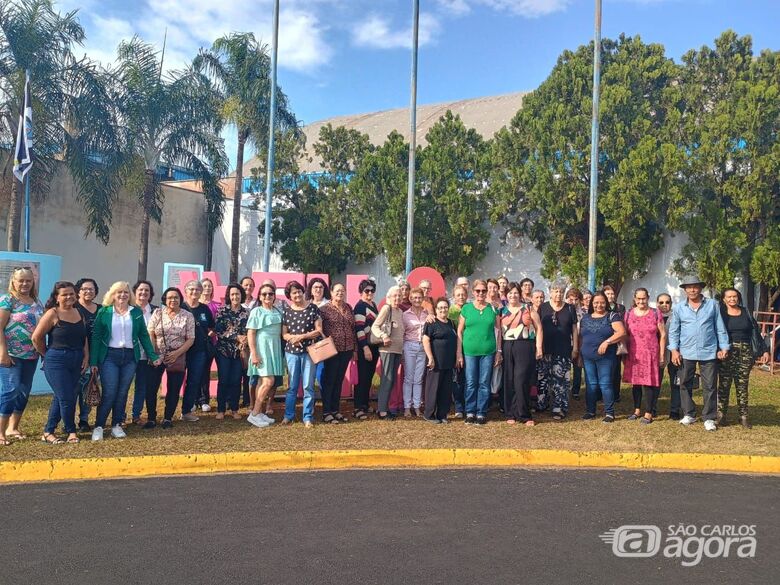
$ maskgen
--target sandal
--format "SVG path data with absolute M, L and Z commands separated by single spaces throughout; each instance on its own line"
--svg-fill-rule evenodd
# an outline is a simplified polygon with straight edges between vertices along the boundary
M 535 424 L 536 424 L 534 420 L 529 420 L 525 422 L 524 425 L 530 427 L 535 426 Z
M 7 446 L 11 444 L 12 443 L 8 440 L 4 438 L 0 439 L 0 446 Z
M 240 420 L 243 418 L 241 414 L 239 412 L 235 411 L 233 411 L 232 414 L 232 418 L 235 420 Z
M 78 437 L 74 436 L 75 437 L 69 437 L 67 438 L 66 443 L 71 444 L 76 444 L 80 443 L 80 439 Z
M 42 435 L 41 442 L 53 445 L 56 444 L 63 444 L 64 442 L 63 440 L 50 433 L 46 433 Z
M 218 412 L 215 417 L 216 420 L 224 420 L 225 414 L 221 412 Z
M 323 417 L 322 421 L 323 423 L 332 424 L 339 424 L 340 422 L 339 420 L 335 418 L 332 414 L 328 414 L 324 416 Z
M 566 415 L 562 412 L 555 412 L 557 413 L 553 413 L 552 418 L 553 420 L 558 421 L 562 421 L 565 419 Z
M 346 417 L 344 417 L 340 412 L 333 415 L 336 420 L 341 423 L 345 423 L 349 421 L 348 420 Z
M 353 411 L 353 418 L 360 420 L 367 420 L 368 416 L 363 410 L 355 410 L 357 411 Z
M 26 435 L 25 435 L 18 431 L 11 433 L 6 432 L 6 439 L 11 440 L 22 440 L 27 438 Z

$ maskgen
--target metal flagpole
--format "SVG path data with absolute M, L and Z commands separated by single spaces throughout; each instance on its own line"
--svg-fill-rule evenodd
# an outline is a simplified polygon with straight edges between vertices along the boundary
M 595 292 L 596 284 L 596 258 L 597 224 L 598 172 L 599 111 L 600 88 L 601 44 L 601 24 L 602 4 L 601 0 L 595 0 L 594 60 L 593 71 L 593 98 L 592 123 L 590 191 L 588 257 L 588 289 Z
M 25 182 L 25 213 L 24 217 L 25 227 L 24 250 L 27 254 L 31 251 L 30 244 L 30 194 L 31 170 L 27 174 Z
M 410 128 L 411 132 L 409 150 L 408 184 L 407 203 L 407 229 L 405 274 L 408 275 L 412 271 L 413 257 L 414 198 L 415 180 L 416 136 L 416 107 L 418 40 L 419 16 L 419 0 L 413 0 L 413 35 L 411 81 L 410 118 Z
M 269 139 L 266 180 L 266 211 L 265 216 L 263 270 L 266 272 L 270 271 L 271 230 L 273 193 L 273 183 L 275 148 L 275 125 L 276 103 L 277 71 L 278 35 L 279 23 L 279 0 L 275 0 L 274 5 L 271 63 L 271 86 L 269 128 Z M 240 206 L 240 193 L 238 195 Z

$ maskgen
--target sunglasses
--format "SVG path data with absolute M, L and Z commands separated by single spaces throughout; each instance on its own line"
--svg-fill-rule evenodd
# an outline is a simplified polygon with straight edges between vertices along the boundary
M 658 301 L 657 304 L 667 305 L 671 304 L 671 301 Z
M 375 293 L 375 289 L 364 289 L 364 293 L 374 294 Z
M 484 289 L 474 289 L 473 293 L 474 292 L 476 294 L 486 294 L 488 290 Z
M 13 270 L 13 272 L 24 271 L 30 271 L 33 269 L 29 266 L 23 266 L 19 267 L 15 267 Z
M 259 294 L 262 297 L 271 297 L 275 296 L 275 293 L 273 292 L 264 292 Z

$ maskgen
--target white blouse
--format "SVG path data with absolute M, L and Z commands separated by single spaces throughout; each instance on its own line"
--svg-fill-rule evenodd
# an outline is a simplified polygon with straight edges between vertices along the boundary
M 114 309 L 112 317 L 112 329 L 109 347 L 114 348 L 133 348 L 132 337 L 132 320 L 129 308 L 124 315 L 118 314 Z

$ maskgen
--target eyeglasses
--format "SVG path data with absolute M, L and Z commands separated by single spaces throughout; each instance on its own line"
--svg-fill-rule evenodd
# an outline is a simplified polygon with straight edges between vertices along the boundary
M 271 297 L 275 296 L 275 293 L 273 292 L 264 292 L 259 294 L 262 297 Z
M 488 290 L 484 289 L 474 289 L 473 293 L 474 292 L 476 294 L 486 294 Z
M 179 297 L 177 296 L 173 296 L 175 297 L 166 297 L 164 300 L 164 302 L 168 303 L 169 302 L 175 302 L 179 303 L 180 301 Z

